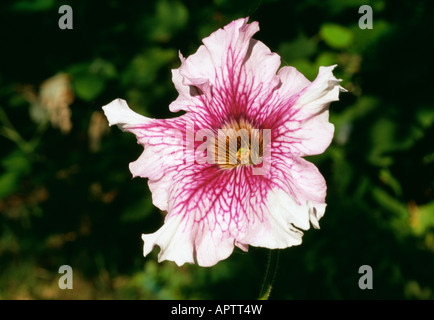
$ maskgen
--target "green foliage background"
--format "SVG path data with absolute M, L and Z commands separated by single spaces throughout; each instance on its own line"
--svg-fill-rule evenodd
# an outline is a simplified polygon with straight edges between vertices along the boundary
M 132 179 L 127 165 L 142 152 L 133 135 L 108 127 L 100 116 L 101 107 L 116 98 L 123 97 L 136 112 L 153 117 L 172 117 L 167 106 L 178 96 L 171 81 L 171 69 L 179 67 L 178 49 L 186 56 L 195 52 L 204 37 L 234 19 L 247 16 L 260 23 L 261 30 L 255 37 L 281 55 L 283 65 L 293 65 L 313 81 L 320 65 L 339 64 L 335 73 L 349 91 L 330 107 L 331 121 L 336 127 L 335 137 L 329 149 L 322 155 L 308 158 L 318 166 L 328 182 L 327 209 L 319 230 L 308 230 L 301 246 L 282 250 L 270 299 L 434 299 L 434 118 L 432 73 L 434 69 L 432 39 L 434 3 L 427 1 L 308 0 L 304 1 L 239 1 L 221 0 L 91 1 L 20 0 L 0 2 L 0 38 L 2 43 L 0 71 L 0 299 L 257 299 L 266 270 L 268 250 L 252 247 L 248 254 L 237 250 L 226 260 L 211 268 L 201 268 L 194 265 L 177 266 L 172 262 L 157 263 L 158 248 L 143 259 L 141 233 L 151 233 L 161 227 L 164 215 L 153 206 L 145 179 Z M 41 97 L 49 91 L 55 95 L 61 87 L 74 95 L 69 103 L 58 128 L 51 119 Z M 74 273 L 74 290 L 59 290 L 57 269 L 64 264 L 72 266 Z M 373 30 L 358 28 L 359 6 L 372 5 L 374 15 Z M 60 30 L 58 7 L 65 3 L 73 8 L 73 30 Z M 371 265 L 374 276 L 373 290 L 359 290 L 360 265 Z M 47 85 L 45 81 L 57 76 L 64 80 Z

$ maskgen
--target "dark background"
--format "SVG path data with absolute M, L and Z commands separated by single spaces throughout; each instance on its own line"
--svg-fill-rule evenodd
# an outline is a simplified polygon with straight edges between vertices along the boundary
M 313 81 L 320 65 L 338 64 L 335 73 L 349 91 L 330 106 L 331 121 L 336 127 L 335 139 L 325 153 L 308 159 L 316 164 L 328 183 L 327 209 L 319 230 L 307 230 L 301 246 L 281 250 L 270 299 L 434 299 L 434 122 L 433 91 L 434 50 L 432 46 L 434 2 L 425 1 L 361 1 L 357 0 L 255 1 L 208 0 L 204 1 L 89 1 L 19 0 L 0 3 L 0 277 L 0 299 L 255 299 L 259 297 L 267 266 L 268 250 L 251 247 L 248 254 L 237 250 L 227 259 L 210 268 L 187 265 L 180 267 L 171 262 L 157 263 L 158 248 L 143 259 L 141 233 L 155 232 L 162 224 L 164 215 L 152 205 L 150 193 L 145 179 L 132 179 L 128 166 L 142 151 L 134 136 L 108 126 L 100 107 L 117 98 L 124 98 L 136 112 L 158 118 L 173 117 L 167 107 L 177 96 L 169 70 L 179 67 L 178 49 L 186 56 L 195 52 L 204 37 L 235 19 L 250 16 L 250 21 L 259 21 L 261 31 L 254 36 L 282 56 L 282 65 L 293 65 Z M 58 268 L 66 263 L 74 270 L 73 290 L 60 290 Z M 73 30 L 60 30 L 58 8 L 65 3 L 73 8 Z M 373 29 L 359 29 L 359 7 L 365 3 L 373 7 Z M 361 290 L 358 286 L 361 265 L 370 265 L 373 271 L 373 290 Z

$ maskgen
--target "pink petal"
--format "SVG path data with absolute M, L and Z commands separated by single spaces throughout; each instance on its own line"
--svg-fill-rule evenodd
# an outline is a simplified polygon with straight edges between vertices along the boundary
M 178 98 L 169 105 L 169 109 L 173 112 L 177 112 L 181 110 L 188 111 L 194 111 L 201 108 L 204 108 L 204 104 L 200 98 L 199 93 L 196 87 L 189 86 L 183 83 L 184 78 L 180 75 L 180 68 L 172 70 L 172 82 L 174 83 L 175 87 L 179 94 Z M 182 64 L 184 63 L 185 59 L 180 52 L 179 55 Z
M 199 87 L 203 92 L 207 91 L 207 86 L 211 85 L 215 85 L 216 71 L 232 67 L 238 63 L 242 63 L 249 47 L 251 38 L 259 29 L 258 22 L 247 24 L 247 19 L 238 19 L 225 26 L 224 29 L 220 29 L 213 33 L 208 37 L 203 40 L 204 45 L 200 46 L 196 53 L 188 57 L 183 63 L 180 69 L 180 72 L 184 79 L 184 85 L 190 85 Z
M 284 248 L 301 244 L 303 234 L 303 230 L 308 230 L 311 223 L 315 228 L 319 228 L 318 220 L 323 216 L 326 206 L 325 202 L 326 188 L 325 180 L 314 165 L 303 159 L 299 158 L 292 160 L 285 157 L 277 156 L 273 164 L 273 167 L 269 179 L 272 186 L 268 191 L 264 200 L 265 208 L 264 213 L 264 219 L 255 225 L 250 225 L 250 231 L 239 240 L 250 245 L 271 248 L 269 249 Z
M 331 142 L 334 132 L 334 126 L 329 121 L 329 114 L 328 107 L 331 102 L 338 101 L 339 91 L 345 90 L 339 84 L 340 80 L 335 78 L 332 72 L 335 66 L 329 67 L 320 67 L 319 73 L 317 77 L 312 83 L 308 84 L 308 80 L 294 70 L 282 72 L 282 81 L 286 81 L 279 90 L 278 95 L 281 101 L 275 111 L 274 121 L 273 125 L 279 127 L 278 132 L 275 136 L 275 143 L 279 143 L 279 148 L 290 150 L 291 154 L 300 156 L 315 155 L 324 152 Z
M 306 87 L 312 83 L 306 77 L 295 68 L 290 66 L 284 66 L 279 70 L 278 75 L 281 80 L 282 84 L 279 89 L 279 93 L 284 97 L 289 98 L 298 94 Z
M 164 120 L 151 119 L 139 115 L 131 110 L 124 100 L 118 99 L 103 107 L 103 109 L 111 125 L 117 124 L 122 130 L 134 133 L 137 136 L 138 142 L 144 146 L 144 150 L 141 156 L 134 162 L 130 163 L 130 170 L 134 177 L 140 177 L 149 178 L 148 184 L 151 190 L 154 204 L 162 210 L 167 210 L 168 204 L 168 190 L 170 186 L 170 177 L 180 164 L 184 163 L 185 159 L 184 148 L 184 143 L 186 126 L 185 125 L 187 116 Z
M 287 162 L 286 158 L 275 164 L 269 176 L 252 176 L 251 167 L 223 171 L 209 165 L 180 166 L 178 172 L 170 178 L 173 182 L 169 200 L 169 212 L 165 220 L 165 226 L 151 236 L 144 236 L 146 253 L 157 244 L 165 254 L 161 256 L 180 264 L 190 262 L 192 256 L 200 266 L 211 266 L 228 257 L 232 252 L 235 245 L 246 251 L 249 245 L 271 248 L 284 248 L 300 244 L 304 230 L 310 229 L 310 221 L 314 227 L 318 228 L 318 222 L 325 210 L 325 196 L 326 186 L 323 178 L 314 165 L 302 159 Z M 177 247 L 158 241 L 159 237 L 170 240 L 175 243 L 188 241 L 189 244 L 183 247 L 191 252 L 179 251 Z M 171 225 L 178 225 L 176 232 L 173 232 Z
M 191 252 L 177 252 L 174 247 L 166 247 L 153 236 L 144 238 L 147 250 L 157 245 L 168 254 L 170 260 L 187 263 L 191 261 L 187 258 L 193 256 L 201 266 L 211 266 L 228 257 L 232 252 L 235 245 L 246 251 L 249 245 L 244 240 L 245 235 L 251 232 L 251 225 L 259 225 L 265 219 L 260 207 L 265 208 L 263 202 L 268 183 L 266 179 L 251 176 L 251 167 L 238 170 L 222 170 L 214 166 L 196 164 L 191 166 L 184 165 L 180 167 L 176 175 L 172 177 L 173 184 L 171 190 L 168 213 L 165 220 L 165 225 L 179 225 L 176 233 L 172 233 L 172 229 L 164 226 L 154 234 L 166 238 L 170 238 L 174 242 L 188 241 L 190 243 L 185 247 Z M 248 181 L 252 178 L 256 181 Z
M 319 171 L 316 166 L 302 158 L 295 158 L 291 159 L 282 155 L 275 155 L 275 161 L 273 165 L 272 178 L 280 188 L 290 195 L 296 203 L 303 206 L 309 204 L 309 206 L 313 206 L 323 204 L 325 203 L 326 191 L 327 189 L 325 180 Z M 299 227 L 305 229 L 307 219 L 304 224 Z M 323 216 L 318 208 L 319 217 Z
M 253 34 L 259 30 L 257 22 L 247 23 L 247 19 L 239 19 L 231 23 L 224 28 L 218 30 L 203 40 L 204 45 L 200 46 L 196 53 L 185 59 L 180 55 L 182 64 L 180 68 L 172 71 L 172 79 L 179 93 L 178 99 L 171 104 L 170 109 L 174 111 L 184 110 L 189 111 L 204 112 L 217 125 L 229 115 L 234 116 L 246 114 L 254 116 L 266 103 L 275 87 L 279 85 L 280 80 L 276 73 L 280 65 L 280 57 L 276 54 L 271 52 L 262 42 L 252 39 Z

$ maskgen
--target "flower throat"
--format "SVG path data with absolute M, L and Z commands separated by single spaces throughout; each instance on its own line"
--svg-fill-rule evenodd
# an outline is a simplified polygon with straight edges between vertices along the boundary
M 243 165 L 253 165 L 257 164 L 261 161 L 263 153 L 263 136 L 262 131 L 253 127 L 249 122 L 244 119 L 234 120 L 226 122 L 218 132 L 218 137 L 215 142 L 215 159 L 217 159 L 217 164 L 223 169 L 229 169 Z

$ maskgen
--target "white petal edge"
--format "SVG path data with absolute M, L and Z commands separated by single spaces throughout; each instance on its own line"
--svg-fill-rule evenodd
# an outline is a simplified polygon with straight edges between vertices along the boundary
M 318 221 L 323 215 L 325 210 L 326 204 L 314 204 L 309 201 L 299 206 L 291 196 L 281 189 L 276 189 L 269 192 L 267 196 L 268 220 L 263 222 L 261 226 L 257 226 L 251 229 L 256 233 L 248 235 L 242 242 L 253 246 L 264 247 L 271 249 L 282 249 L 293 246 L 300 245 L 302 242 L 303 231 L 307 231 L 310 227 L 309 221 L 316 230 L 320 227 Z
M 316 78 L 301 94 L 294 107 L 295 108 L 301 108 L 302 113 L 306 115 L 308 113 L 306 118 L 313 116 L 325 110 L 331 102 L 339 100 L 339 92 L 346 92 L 347 90 L 340 86 L 341 79 L 337 79 L 332 72 L 337 65 L 331 65 L 333 66 L 326 67 L 320 66 L 318 74 Z
M 149 122 L 149 118 L 147 118 L 131 110 L 125 100 L 121 99 L 116 99 L 108 104 L 102 107 L 111 127 L 113 125 L 118 125 L 124 131 L 125 126 L 132 125 L 137 125 Z
M 287 141 L 295 146 L 294 151 L 298 150 L 301 156 L 321 154 L 330 144 L 333 138 L 334 132 L 334 125 L 329 122 L 329 106 L 331 102 L 339 100 L 339 92 L 345 92 L 346 90 L 340 86 L 341 80 L 336 78 L 332 72 L 337 65 L 326 67 L 320 67 L 318 75 L 314 81 L 303 89 L 293 108 L 297 112 L 292 119 L 285 123 L 282 128 L 293 129 L 290 135 L 281 136 L 282 141 Z
M 193 252 L 193 238 L 192 240 L 193 230 L 184 231 L 190 227 L 186 227 L 182 215 L 177 215 L 173 217 L 166 217 L 164 225 L 157 231 L 151 234 L 142 234 L 142 240 L 144 241 L 143 254 L 146 257 L 153 249 L 156 245 L 160 247 L 160 251 L 158 255 L 158 261 L 161 262 L 165 260 L 174 261 L 178 266 L 182 266 L 185 263 L 194 263 Z

